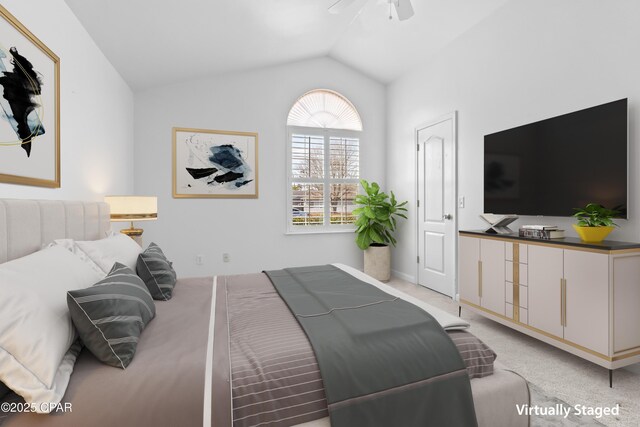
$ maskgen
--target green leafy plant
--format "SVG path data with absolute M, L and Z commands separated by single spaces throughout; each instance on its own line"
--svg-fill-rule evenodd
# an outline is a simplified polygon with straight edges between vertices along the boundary
M 617 226 L 613 221 L 613 218 L 621 214 L 621 210 L 617 208 L 612 209 L 608 209 L 599 204 L 589 203 L 583 208 L 573 208 L 576 212 L 572 215 L 578 219 L 578 226 L 586 227 Z
M 370 184 L 365 180 L 359 180 L 365 192 L 366 193 L 355 196 L 355 202 L 359 207 L 352 212 L 357 218 L 355 222 L 357 235 L 356 242 L 359 248 L 364 250 L 371 246 L 379 246 L 396 245 L 396 240 L 392 234 L 396 230 L 397 221 L 396 217 L 407 219 L 405 206 L 407 202 L 398 203 L 393 192 L 390 192 L 390 196 L 383 192 L 381 192 L 378 184 L 374 182 Z

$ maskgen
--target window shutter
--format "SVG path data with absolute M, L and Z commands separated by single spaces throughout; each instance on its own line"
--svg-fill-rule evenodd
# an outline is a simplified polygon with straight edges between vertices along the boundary
M 312 225 L 316 226 L 324 224 L 324 185 L 320 183 L 298 183 L 294 182 L 292 185 L 292 226 L 305 226 Z
M 291 141 L 291 173 L 293 178 L 324 178 L 324 138 L 321 136 L 304 135 L 294 134 Z
M 359 179 L 359 140 L 356 138 L 330 137 L 330 157 L 331 179 Z

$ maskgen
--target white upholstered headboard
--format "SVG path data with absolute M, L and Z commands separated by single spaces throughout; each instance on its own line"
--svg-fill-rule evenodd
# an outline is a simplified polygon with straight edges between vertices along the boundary
M 105 237 L 105 233 L 110 229 L 110 222 L 109 205 L 103 202 L 86 202 L 43 200 L 0 199 L 0 263 L 21 257 L 40 250 L 43 244 L 47 244 L 56 239 L 65 238 L 72 238 L 78 240 L 96 240 Z

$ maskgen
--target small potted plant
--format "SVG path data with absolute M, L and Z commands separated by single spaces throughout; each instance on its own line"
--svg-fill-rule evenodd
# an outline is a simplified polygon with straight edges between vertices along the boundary
M 355 222 L 356 228 L 356 242 L 359 248 L 364 250 L 364 272 L 369 275 L 381 281 L 388 281 L 390 277 L 390 251 L 389 244 L 396 246 L 396 240 L 392 234 L 396 230 L 397 221 L 396 217 L 407 218 L 405 214 L 407 202 L 398 203 L 392 191 L 390 196 L 380 190 L 379 185 L 373 181 L 370 185 L 365 179 L 360 181 L 365 193 L 355 196 L 355 203 L 360 206 L 352 212 L 357 218 Z
M 595 243 L 602 242 L 608 234 L 612 232 L 617 225 L 613 222 L 613 218 L 621 214 L 621 210 L 617 208 L 612 209 L 608 209 L 599 204 L 593 203 L 589 203 L 583 208 L 573 208 L 576 212 L 572 215 L 578 219 L 578 223 L 573 225 L 573 227 L 584 242 Z

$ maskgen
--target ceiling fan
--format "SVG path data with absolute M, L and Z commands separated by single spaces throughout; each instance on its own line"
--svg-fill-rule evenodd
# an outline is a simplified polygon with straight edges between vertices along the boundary
M 406 20 L 410 18 L 414 15 L 414 11 L 410 0 L 386 0 L 389 5 L 389 19 L 392 19 L 391 10 L 392 4 L 395 9 L 399 20 L 402 21 Z M 329 13 L 334 14 L 339 14 L 357 0 L 336 0 L 328 9 Z

